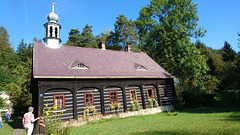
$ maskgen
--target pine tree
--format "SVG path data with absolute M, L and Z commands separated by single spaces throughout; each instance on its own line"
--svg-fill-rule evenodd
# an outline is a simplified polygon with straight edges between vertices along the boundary
M 127 45 L 131 45 L 133 51 L 139 51 L 137 45 L 138 37 L 137 33 L 137 29 L 134 21 L 130 20 L 132 19 L 128 20 L 124 15 L 119 15 L 115 24 L 114 23 L 115 28 L 114 32 L 112 31 L 108 37 L 107 43 L 106 45 L 110 48 L 115 48 L 116 50 L 122 46 L 122 48 L 124 51 Z
M 69 34 L 68 40 L 66 44 L 66 45 L 71 46 L 81 47 L 92 48 L 97 48 L 98 46 L 98 44 L 96 38 L 93 36 L 92 31 L 92 26 L 89 26 L 87 23 L 84 29 L 83 27 L 83 31 L 80 35 L 80 31 L 77 29 L 71 29 L 70 33 Z
M 233 61 L 235 60 L 236 54 L 234 50 L 232 49 L 230 44 L 229 44 L 226 40 L 222 49 L 221 48 L 222 58 L 223 56 L 223 61 L 227 62 L 228 61 L 234 62 Z

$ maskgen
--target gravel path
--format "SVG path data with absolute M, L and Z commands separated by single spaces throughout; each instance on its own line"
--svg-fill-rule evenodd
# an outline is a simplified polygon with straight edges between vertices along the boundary
M 14 131 L 13 135 L 22 135 L 22 131 L 25 129 L 17 128 L 19 129 L 15 129 L 15 133 Z

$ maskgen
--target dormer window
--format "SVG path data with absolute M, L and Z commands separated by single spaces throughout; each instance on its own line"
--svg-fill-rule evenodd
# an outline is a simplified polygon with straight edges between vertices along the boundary
M 91 69 L 83 63 L 76 60 L 74 61 L 73 61 L 70 67 L 70 68 L 75 69 Z
M 147 69 L 143 66 L 142 65 L 138 67 L 137 70 L 138 71 L 147 71 Z
M 82 63 L 77 64 L 75 67 L 71 68 L 73 69 L 89 69 L 87 66 Z
M 134 63 L 134 67 L 136 71 L 147 71 L 147 68 L 144 66 L 137 63 Z
M 86 68 L 88 67 L 81 63 L 76 65 L 78 66 L 76 67 L 81 68 Z

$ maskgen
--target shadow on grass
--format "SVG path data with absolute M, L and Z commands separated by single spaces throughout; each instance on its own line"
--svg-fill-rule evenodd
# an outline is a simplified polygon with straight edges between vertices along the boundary
M 201 107 L 190 109 L 186 109 L 180 112 L 191 113 L 217 113 L 232 112 L 239 112 L 240 114 L 240 107 L 236 107 L 238 106 L 234 107 Z
M 240 121 L 240 111 L 239 113 L 235 113 L 229 116 L 226 116 L 226 118 L 222 120 L 225 121 Z
M 135 132 L 130 134 L 133 135 L 173 135 L 188 134 L 193 134 L 191 133 L 186 132 L 184 133 L 172 131 L 145 131 L 143 132 Z
M 7 123 L 14 129 L 22 129 L 22 119 L 19 117 L 14 117 L 16 118 L 12 118 L 12 120 L 9 121 L 11 122 Z

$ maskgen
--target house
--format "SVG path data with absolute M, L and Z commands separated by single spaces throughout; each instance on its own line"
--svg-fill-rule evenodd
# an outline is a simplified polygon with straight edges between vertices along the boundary
M 10 111 L 12 114 L 12 104 L 10 100 L 8 99 L 10 98 L 8 94 L 4 91 L 1 91 L 0 93 L 0 97 L 3 101 L 4 107 L 2 108 L 0 108 L 0 112 L 5 112 Z
M 58 23 L 58 17 L 54 12 L 54 2 L 52 8 L 52 12 L 47 16 L 48 22 L 44 26 L 46 29 L 44 43 L 40 42 L 34 42 L 33 51 L 33 66 L 31 90 L 33 97 L 33 105 L 37 111 L 38 115 L 42 115 L 43 111 L 53 107 L 55 104 L 56 108 L 55 111 L 64 113 L 59 114 L 59 118 L 64 120 L 77 119 L 83 116 L 83 112 L 89 105 L 96 107 L 97 113 L 103 115 L 110 114 L 109 107 L 113 101 L 120 103 L 123 107 L 120 111 L 126 112 L 130 110 L 131 102 L 136 100 L 140 104 L 140 108 L 145 109 L 148 107 L 148 101 L 150 96 L 156 99 L 160 106 L 167 106 L 172 105 L 172 101 L 176 98 L 176 93 L 174 87 L 174 76 L 166 71 L 145 53 L 138 53 L 129 51 L 125 52 L 121 51 L 106 50 L 103 43 L 100 44 L 101 49 L 95 49 L 76 47 L 61 45 L 60 32 L 61 27 Z

